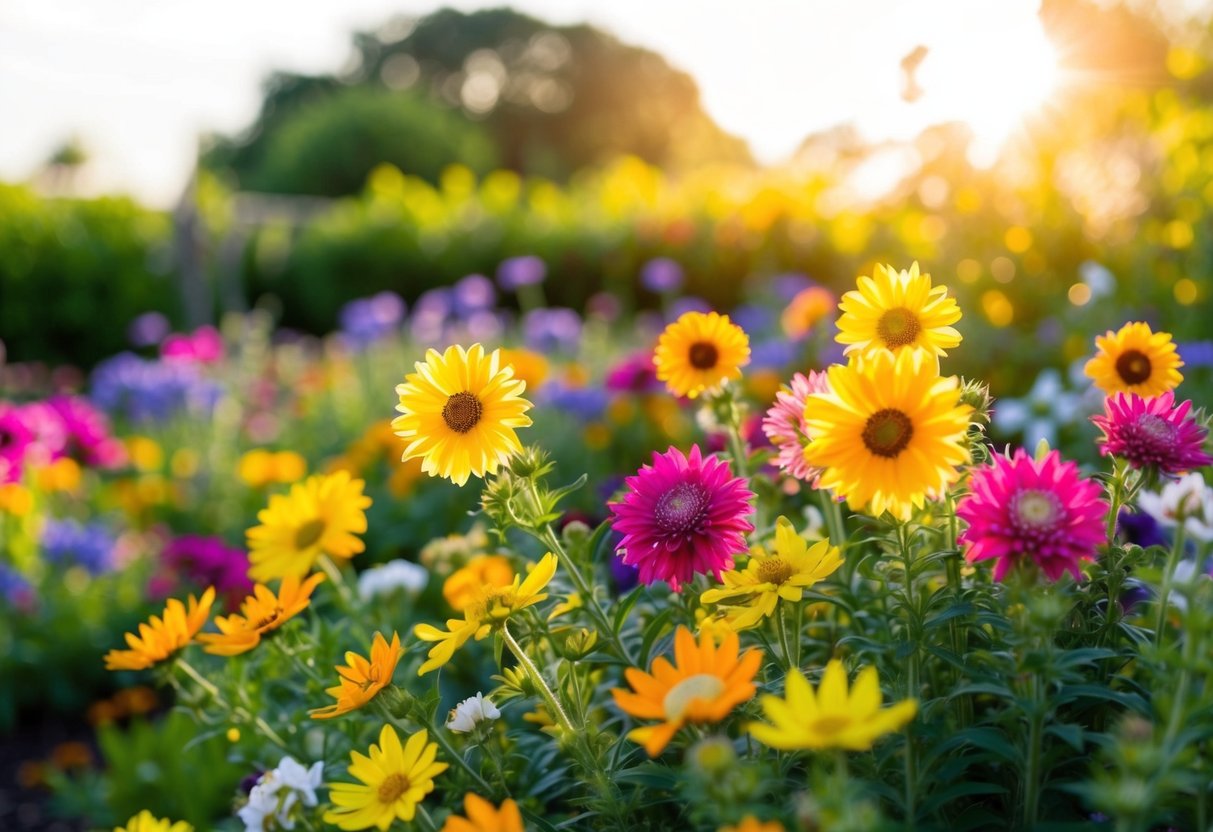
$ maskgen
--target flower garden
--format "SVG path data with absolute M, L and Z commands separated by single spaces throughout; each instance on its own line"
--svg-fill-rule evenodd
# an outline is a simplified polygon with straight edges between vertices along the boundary
M 618 313 L 606 303 L 583 318 L 545 309 L 472 343 L 468 327 L 505 292 L 542 292 L 543 261 L 505 262 L 497 284 L 477 275 L 406 306 L 385 294 L 347 305 L 341 333 L 323 342 L 274 338 L 259 314 L 158 340 L 155 359 L 124 353 L 92 372 L 89 394 L 7 400 L 0 410 L 5 679 L 1 718 L 11 730 L 32 706 L 87 710 L 97 746 L 68 742 L 18 772 L 63 814 L 123 830 L 389 828 L 444 830 L 664 829 L 743 830 L 926 828 L 1204 828 L 1209 820 L 1211 581 L 1205 569 L 1213 536 L 1208 414 L 1183 395 L 1193 368 L 1168 333 L 1136 320 L 1090 338 L 1072 408 L 1089 416 L 1086 448 L 1008 441 L 1028 420 L 1004 428 L 984 380 L 952 374 L 953 356 L 981 348 L 963 335 L 969 312 L 918 264 L 875 267 L 839 296 L 803 278 L 782 278 L 782 307 L 753 305 L 734 318 L 678 298 L 679 269 L 659 262 L 644 277 L 671 296 L 667 314 L 617 335 Z M 1045 421 L 1048 408 L 1012 403 Z

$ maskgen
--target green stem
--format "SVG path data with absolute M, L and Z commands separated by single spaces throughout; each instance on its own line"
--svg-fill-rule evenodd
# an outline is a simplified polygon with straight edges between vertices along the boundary
M 844 551 L 847 541 L 847 535 L 840 505 L 838 501 L 828 489 L 817 489 L 823 512 L 823 517 L 831 545 L 837 546 Z
M 906 635 L 911 644 L 907 665 L 907 697 L 917 699 L 919 695 L 920 677 L 917 613 L 915 593 L 915 582 L 912 574 L 913 558 L 908 522 L 899 522 L 897 529 L 897 536 L 904 572 Z M 911 829 L 915 826 L 916 814 L 916 755 L 911 726 L 906 727 L 905 768 L 905 807 L 907 824 Z
M 509 631 L 508 624 L 503 624 L 501 632 L 507 645 L 515 657 L 536 686 L 553 716 L 565 731 L 574 734 L 575 730 L 566 713 L 536 667 Z
M 483 790 L 486 796 L 493 793 L 491 786 L 476 770 L 472 768 L 458 751 L 451 743 L 445 732 L 428 720 L 416 719 L 417 723 L 427 731 L 428 736 L 438 744 L 449 758 L 471 778 L 479 788 Z M 380 695 L 373 700 L 379 708 L 383 716 L 395 727 L 407 733 L 411 733 L 411 728 L 392 712 L 385 699 Z
M 734 473 L 739 477 L 749 480 L 749 473 L 748 455 L 745 450 L 745 445 L 740 433 L 740 426 L 736 423 L 736 419 L 731 419 L 727 431 L 731 454 L 735 464 L 736 469 Z
M 1172 549 L 1165 564 L 1158 604 L 1158 611 L 1155 638 L 1155 644 L 1160 646 L 1166 621 L 1167 606 L 1174 572 L 1185 545 L 1185 523 L 1183 518 L 1181 517 L 1176 528 Z
M 636 665 L 634 657 L 615 631 L 591 588 L 549 524 L 543 524 L 540 528 L 534 529 L 524 525 L 523 529 L 544 545 L 559 558 L 559 562 L 569 576 L 576 590 L 587 605 L 587 609 L 599 630 L 599 635 L 605 635 L 617 652 L 629 665 Z M 542 505 L 535 482 L 529 479 L 530 493 L 537 515 L 542 514 Z
M 787 632 L 786 621 L 786 605 L 781 602 L 775 616 L 777 625 L 777 631 L 784 663 L 785 670 L 789 670 L 794 666 Z
M 1034 674 L 1030 678 L 1032 712 L 1030 716 L 1029 725 L 1027 768 L 1025 774 L 1024 822 L 1021 828 L 1030 829 L 1035 828 L 1039 810 L 1041 771 L 1041 751 L 1044 709 L 1040 694 L 1041 688 L 1039 677 Z
M 227 703 L 216 686 L 200 674 L 184 657 L 179 655 L 176 664 L 181 670 L 220 704 L 226 707 Z
M 428 813 L 424 806 L 419 803 L 416 807 L 416 816 L 424 830 L 427 832 L 437 832 L 437 827 L 435 823 Z
M 287 747 L 285 742 L 277 732 L 269 726 L 261 716 L 252 714 L 242 708 L 232 707 L 226 700 L 216 686 L 204 677 L 183 657 L 179 656 L 176 663 L 179 668 L 214 699 L 218 705 L 228 711 L 235 717 L 244 719 L 251 723 L 268 739 L 283 749 Z

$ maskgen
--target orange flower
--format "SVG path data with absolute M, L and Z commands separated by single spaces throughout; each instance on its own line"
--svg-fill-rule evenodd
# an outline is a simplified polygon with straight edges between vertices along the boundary
M 325 577 L 323 573 L 315 573 L 301 583 L 298 576 L 289 576 L 283 579 L 277 597 L 265 584 L 257 584 L 252 595 L 246 597 L 241 606 L 241 612 L 226 617 L 216 616 L 215 623 L 220 630 L 220 634 L 201 634 L 197 640 L 204 644 L 206 652 L 218 655 L 233 656 L 248 652 L 259 644 L 263 635 L 277 628 L 309 606 L 311 594 L 315 588 Z
M 464 802 L 466 817 L 455 815 L 448 816 L 440 832 L 526 832 L 518 805 L 511 799 L 506 799 L 497 810 L 488 800 L 469 792 L 465 795 Z
M 326 689 L 327 693 L 337 699 L 336 703 L 325 708 L 308 711 L 314 720 L 332 718 L 357 709 L 367 704 L 385 687 L 390 684 L 397 664 L 403 653 L 398 635 L 394 633 L 390 646 L 382 634 L 377 632 L 374 637 L 369 660 L 351 651 L 344 656 L 348 666 L 337 666 L 336 670 L 341 678 L 339 685 Z
M 447 578 L 443 586 L 443 596 L 454 610 L 461 612 L 477 598 L 483 588 L 488 586 L 499 587 L 510 586 L 514 577 L 514 571 L 507 558 L 499 555 L 481 555 L 474 558 Z
M 736 633 L 728 633 L 718 648 L 709 632 L 702 633 L 698 645 L 688 628 L 679 627 L 675 635 L 675 665 L 663 656 L 652 662 L 651 674 L 632 667 L 625 671 L 626 678 L 634 692 L 618 689 L 611 690 L 617 705 L 626 713 L 636 718 L 664 720 L 658 724 L 633 729 L 627 737 L 644 746 L 650 757 L 659 755 L 679 729 L 686 723 L 715 723 L 723 720 L 735 706 L 752 698 L 757 690 L 752 681 L 760 666 L 762 657 L 759 650 L 751 649 L 739 657 L 739 639 Z
M 143 670 L 167 659 L 190 642 L 207 621 L 215 595 L 214 587 L 207 589 L 200 601 L 189 595 L 189 609 L 178 599 L 169 599 L 161 617 L 153 615 L 148 622 L 139 624 L 139 636 L 127 632 L 125 638 L 130 650 L 110 650 L 104 658 L 107 670 Z

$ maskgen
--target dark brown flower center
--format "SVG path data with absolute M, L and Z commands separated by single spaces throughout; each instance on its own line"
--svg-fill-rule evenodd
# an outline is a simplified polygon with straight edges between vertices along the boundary
M 1126 384 L 1131 385 L 1140 384 L 1149 379 L 1152 369 L 1151 361 L 1145 354 L 1138 350 L 1127 350 L 1118 357 L 1115 364 L 1117 373 Z
M 872 454 L 888 458 L 895 458 L 905 449 L 913 435 L 913 426 L 909 417 L 898 409 L 886 408 L 875 413 L 867 419 L 862 435 L 863 443 Z
M 700 370 L 707 370 L 715 367 L 719 359 L 719 352 L 714 344 L 703 341 L 692 343 L 688 355 L 688 359 L 693 367 Z
M 675 536 L 685 536 L 696 531 L 704 519 L 710 500 L 710 495 L 704 487 L 696 483 L 683 482 L 676 485 L 660 497 L 654 510 L 655 520 L 663 532 Z
M 384 779 L 378 789 L 378 796 L 379 802 L 385 805 L 393 804 L 409 789 L 410 785 L 408 778 L 400 773 L 393 773 Z
M 270 614 L 258 620 L 254 625 L 254 629 L 261 630 L 276 622 L 282 614 L 283 610 L 280 606 L 276 606 Z
M 450 396 L 444 406 L 442 413 L 443 420 L 450 429 L 461 434 L 467 433 L 478 423 L 483 414 L 483 406 L 479 400 L 474 394 L 465 391 Z
M 294 541 L 296 550 L 303 550 L 309 548 L 322 538 L 325 528 L 325 521 L 320 518 L 315 518 L 298 527 L 295 534 Z
M 773 584 L 777 586 L 783 584 L 794 572 L 793 567 L 781 558 L 774 557 L 770 558 L 763 558 L 759 563 L 757 569 L 757 575 L 761 582 Z
M 890 349 L 912 344 L 921 331 L 921 325 L 916 315 L 905 307 L 898 307 L 886 311 L 879 320 L 876 327 L 878 335 Z

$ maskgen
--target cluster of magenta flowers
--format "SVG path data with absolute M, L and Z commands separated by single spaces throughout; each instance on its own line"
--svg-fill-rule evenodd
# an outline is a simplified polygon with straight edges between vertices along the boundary
M 1092 417 L 1092 421 L 1104 432 L 1099 441 L 1102 455 L 1121 457 L 1135 468 L 1152 469 L 1164 474 L 1177 474 L 1213 463 L 1213 457 L 1203 450 L 1207 431 L 1196 423 L 1190 414 L 1192 402 L 1187 400 L 1176 406 L 1173 392 L 1168 391 L 1156 397 L 1144 398 L 1134 393 L 1118 392 L 1106 398 L 1104 414 Z
M 113 436 L 107 417 L 87 400 L 76 396 L 56 395 L 44 400 L 20 404 L 0 401 L 0 483 L 20 481 L 27 466 L 47 465 L 65 457 L 91 468 L 115 468 L 125 463 L 125 452 L 121 442 Z

